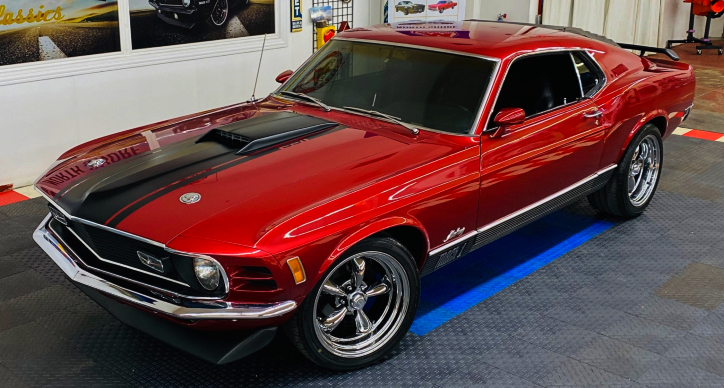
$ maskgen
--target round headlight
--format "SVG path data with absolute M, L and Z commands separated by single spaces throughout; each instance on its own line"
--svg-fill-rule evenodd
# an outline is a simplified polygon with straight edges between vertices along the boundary
M 189 7 L 191 4 L 191 0 L 183 0 L 182 3 L 184 7 Z
M 193 265 L 195 274 L 197 279 L 204 289 L 212 291 L 218 288 L 221 275 L 221 270 L 216 262 L 202 258 L 194 258 Z

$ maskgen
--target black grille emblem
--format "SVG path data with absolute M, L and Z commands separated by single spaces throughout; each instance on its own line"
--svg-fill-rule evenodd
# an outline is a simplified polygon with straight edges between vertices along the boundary
M 160 273 L 164 273 L 164 269 L 163 260 L 155 257 L 149 254 L 139 251 L 137 251 L 138 258 L 143 264 Z
M 60 211 L 53 207 L 54 206 L 48 205 L 49 209 L 51 214 L 52 214 L 53 218 L 62 224 L 67 226 L 68 222 L 66 218 Z

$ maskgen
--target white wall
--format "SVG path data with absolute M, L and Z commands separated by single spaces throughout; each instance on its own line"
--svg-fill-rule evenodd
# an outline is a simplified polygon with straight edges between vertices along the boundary
M 0 185 L 11 183 L 18 187 L 30 184 L 64 151 L 83 142 L 109 134 L 134 127 L 247 100 L 251 95 L 260 53 L 257 51 L 160 64 L 81 74 L 32 82 L 10 83 L 0 88 Z M 264 96 L 278 86 L 274 80 L 277 74 L 288 69 L 295 69 L 312 54 L 312 24 L 305 8 L 303 32 L 288 34 L 288 46 L 265 50 L 256 95 Z M 365 1 L 358 1 L 355 5 L 354 26 L 364 26 L 370 23 L 369 4 Z M 289 29 L 288 0 L 277 0 L 283 3 L 284 15 L 277 29 Z M 311 0 L 307 0 L 302 4 L 309 8 Z
M 516 22 L 533 22 L 537 10 L 538 0 L 478 0 L 469 2 L 466 10 L 470 18 L 474 18 L 488 20 L 497 20 L 497 14 L 507 14 L 505 21 Z

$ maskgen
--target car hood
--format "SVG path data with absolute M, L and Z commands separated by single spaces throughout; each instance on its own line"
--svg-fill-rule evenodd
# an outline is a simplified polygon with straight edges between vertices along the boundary
M 292 110 L 278 102 L 272 101 L 255 106 L 239 106 L 127 132 L 95 141 L 66 153 L 65 159 L 40 178 L 35 184 L 44 194 L 70 215 L 166 244 L 179 235 L 218 240 L 252 247 L 270 228 L 318 205 L 450 152 L 453 147 L 441 147 L 428 141 L 434 136 L 426 132 L 414 137 L 404 129 L 385 122 L 337 111 L 326 113 L 317 108 L 297 106 Z M 204 220 L 222 217 L 228 213 L 239 221 L 233 232 L 219 229 Z M 248 144 L 260 139 L 264 143 L 250 150 Z

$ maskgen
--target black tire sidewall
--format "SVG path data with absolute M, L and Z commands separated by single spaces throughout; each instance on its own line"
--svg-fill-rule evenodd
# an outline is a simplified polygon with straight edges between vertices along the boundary
M 311 290 L 293 318 L 297 320 L 295 329 L 299 331 L 304 352 L 312 361 L 323 367 L 336 370 L 354 370 L 370 365 L 382 360 L 386 355 L 396 347 L 408 331 L 413 321 L 418 307 L 420 288 L 419 273 L 411 254 L 401 244 L 390 238 L 371 238 L 361 242 L 350 249 L 334 263 L 330 267 L 320 279 L 319 283 Z M 402 323 L 393 337 L 386 345 L 370 355 L 354 359 L 339 357 L 326 350 L 317 337 L 314 328 L 313 316 L 314 302 L 324 279 L 335 268 L 337 264 L 355 254 L 367 251 L 378 251 L 390 255 L 401 264 L 408 278 L 410 289 L 408 308 Z
M 658 187 L 663 169 L 664 155 L 663 140 L 660 132 L 658 128 L 651 124 L 646 124 L 634 137 L 627 148 L 625 153 L 617 170 L 616 182 L 619 188 L 618 193 L 620 202 L 625 215 L 637 215 L 643 212 L 652 200 Z M 649 135 L 653 135 L 658 143 L 660 152 L 659 153 L 660 157 L 656 180 L 653 190 L 648 199 L 640 206 L 633 205 L 628 194 L 628 176 L 634 152 L 643 139 Z

